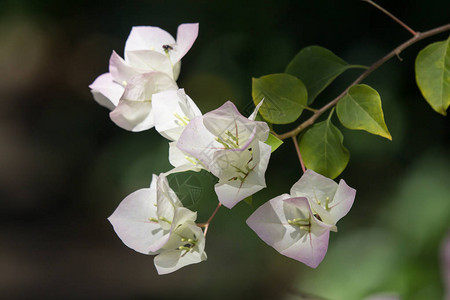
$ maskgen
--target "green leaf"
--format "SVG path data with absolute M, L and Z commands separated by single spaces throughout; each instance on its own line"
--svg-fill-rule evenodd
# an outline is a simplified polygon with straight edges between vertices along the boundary
M 291 123 L 298 119 L 306 105 L 307 99 L 307 92 L 303 83 L 297 78 L 288 74 L 272 74 L 257 78 L 252 80 L 252 94 L 253 100 L 256 106 L 264 97 L 264 102 L 259 111 L 263 118 L 269 122 L 275 124 L 286 124 Z
M 271 146 L 272 148 L 271 152 L 274 152 L 277 148 L 283 144 L 283 141 L 279 139 L 271 133 L 269 133 L 268 139 L 264 142 L 267 144 Z
M 308 94 L 308 105 L 312 103 L 319 94 L 338 76 L 348 69 L 353 68 L 365 68 L 367 67 L 356 65 L 351 65 L 346 62 L 327 49 L 319 46 L 309 46 L 301 50 L 288 65 L 285 71 L 287 73 L 298 77 L 306 86 Z
M 437 112 L 445 116 L 446 115 L 446 111 L 450 104 L 450 36 L 447 40 L 433 43 L 429 45 L 420 51 L 416 59 L 415 66 L 416 78 L 417 84 L 423 96 L 433 109 Z
M 345 168 L 349 160 L 349 152 L 343 145 L 343 136 L 337 127 L 332 124 L 330 118 L 325 121 L 315 124 L 299 138 L 299 146 L 302 157 L 305 164 L 306 168 L 311 169 L 325 176 L 333 179 L 339 175 Z
M 384 137 L 392 141 L 392 137 L 389 132 L 385 123 L 381 103 L 381 99 L 377 91 L 370 87 L 371 86 L 360 84 L 362 85 L 356 85 L 350 88 L 348 92 L 338 103 L 336 108 L 339 119 L 344 126 L 350 129 L 357 129 L 364 130 L 370 133 Z

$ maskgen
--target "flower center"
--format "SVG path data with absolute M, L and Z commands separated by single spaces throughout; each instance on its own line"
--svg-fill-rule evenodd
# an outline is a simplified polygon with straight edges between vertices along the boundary
M 179 120 L 175 120 L 176 124 L 180 126 L 185 126 L 190 122 L 190 118 L 189 118 L 186 116 L 181 117 L 178 113 L 177 114 L 176 112 L 172 114 Z
M 289 219 L 287 220 L 290 225 L 297 227 L 302 230 L 309 232 L 310 232 L 311 223 L 310 218 L 306 219 L 300 218 L 297 218 L 293 219 Z
M 326 203 L 323 203 L 319 200 L 317 200 L 317 203 L 322 206 L 322 207 L 328 211 L 330 210 L 329 204 L 330 200 L 330 197 L 326 197 L 325 202 Z
M 198 242 L 198 240 L 197 239 L 186 238 L 182 237 L 181 240 L 182 243 L 184 243 L 184 245 L 177 248 L 177 250 L 185 251 L 187 252 L 183 253 L 181 257 L 182 257 L 188 253 L 191 252 Z M 193 237 L 195 238 L 195 236 Z
M 225 149 L 235 149 L 239 148 L 239 139 L 228 130 L 224 131 L 225 137 L 222 137 L 222 134 L 216 137 L 215 140 L 224 146 Z

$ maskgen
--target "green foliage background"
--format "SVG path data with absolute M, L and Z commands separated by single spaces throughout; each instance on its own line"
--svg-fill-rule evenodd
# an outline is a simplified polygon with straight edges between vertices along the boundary
M 231 210 L 221 209 L 209 229 L 206 245 L 209 260 L 165 276 L 156 276 L 152 258 L 127 249 L 116 236 L 106 219 L 128 193 L 149 185 L 152 174 L 169 170 L 167 142 L 153 130 L 140 133 L 125 132 L 110 121 L 106 110 L 95 103 L 87 87 L 97 76 L 107 71 L 109 57 L 113 49 L 121 55 L 130 29 L 135 25 L 159 26 L 174 34 L 179 23 L 200 22 L 200 35 L 183 62 L 179 83 L 205 113 L 231 99 L 247 116 L 253 109 L 251 93 L 252 78 L 282 72 L 300 49 L 310 45 L 324 46 L 349 63 L 369 65 L 409 37 L 409 33 L 366 3 L 359 1 L 297 1 L 279 0 L 257 1 L 212 1 L 196 0 L 174 1 L 108 1 L 2 0 L 0 4 L 0 69 L 3 75 L 0 82 L 0 192 L 2 205 L 0 223 L 0 294 L 9 299 L 40 296 L 48 298 L 201 299 L 301 299 L 304 292 L 329 299 L 362 299 L 368 295 L 383 292 L 397 292 L 405 299 L 442 299 L 444 291 L 440 245 L 450 226 L 449 119 L 435 113 L 423 99 L 415 83 L 414 58 L 429 42 L 447 39 L 446 33 L 421 42 L 401 53 L 402 62 L 394 58 L 364 81 L 380 93 L 386 122 L 393 141 L 339 126 L 344 136 L 344 144 L 351 154 L 349 164 L 341 177 L 358 190 L 354 208 L 339 224 L 339 233 L 331 233 L 329 253 L 316 271 L 282 256 L 261 241 L 244 223 L 256 206 L 288 190 L 301 174 L 292 142 L 288 140 L 273 154 L 266 177 L 269 188 L 253 196 L 252 207 L 243 202 Z M 378 1 L 416 30 L 423 31 L 449 22 L 450 2 L 445 0 L 409 1 Z M 200 174 L 202 194 L 191 208 L 199 210 L 199 222 L 205 221 L 217 203 L 211 178 Z M 332 99 L 362 71 L 351 68 L 315 99 L 317 107 Z M 290 129 L 289 125 L 281 125 L 279 132 Z

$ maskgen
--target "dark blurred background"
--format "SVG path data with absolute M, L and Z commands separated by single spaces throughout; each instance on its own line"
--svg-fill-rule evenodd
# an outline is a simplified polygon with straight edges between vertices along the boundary
M 411 36 L 408 32 L 365 2 L 353 0 L 290 1 L 286 0 L 232 1 L 187 0 L 183 1 L 111 1 L 1 0 L 0 8 L 0 299 L 42 298 L 69 299 L 312 299 L 312 295 L 330 299 L 361 299 L 378 293 L 395 293 L 406 299 L 443 299 L 445 289 L 440 251 L 443 240 L 450 227 L 450 197 L 449 120 L 431 110 L 415 85 L 414 60 L 418 52 L 430 42 L 447 39 L 448 32 L 417 43 L 383 66 L 365 81 L 380 92 L 387 125 L 393 136 L 393 142 L 362 132 L 342 129 L 345 145 L 351 152 L 351 161 L 341 177 L 358 190 L 354 207 L 339 224 L 339 232 L 331 234 L 329 252 L 320 266 L 314 270 L 281 255 L 261 241 L 245 224 L 246 219 L 256 207 L 274 196 L 287 192 L 302 173 L 290 140 L 272 155 L 266 177 L 268 188 L 254 195 L 252 207 L 243 202 L 231 210 L 222 207 L 210 227 L 206 243 L 207 261 L 164 276 L 157 276 L 152 257 L 139 254 L 123 245 L 106 219 L 127 194 L 149 185 L 152 174 L 169 170 L 167 141 L 153 130 L 139 133 L 126 132 L 109 120 L 108 111 L 94 101 L 87 86 L 99 75 L 107 71 L 109 57 L 113 49 L 121 55 L 131 27 L 137 25 L 159 26 L 174 35 L 179 23 L 200 22 L 199 38 L 184 59 L 178 83 L 205 113 L 231 99 L 244 112 L 251 103 L 251 78 L 281 72 L 300 49 L 312 44 L 324 46 L 351 63 L 369 65 Z M 380 3 L 417 31 L 424 31 L 450 22 L 450 2 L 446 0 L 384 1 Z M 205 222 L 217 203 L 210 176 L 200 172 L 191 178 L 201 186 L 194 202 L 186 205 L 199 212 L 198 222 Z M 344 74 L 317 99 L 316 108 L 333 98 L 360 73 L 357 69 Z M 182 182 L 181 176 L 171 181 Z

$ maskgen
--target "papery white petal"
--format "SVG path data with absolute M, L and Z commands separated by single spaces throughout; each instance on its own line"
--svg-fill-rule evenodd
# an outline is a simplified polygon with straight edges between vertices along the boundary
M 258 112 L 264 101 L 264 97 L 258 104 L 255 108 L 255 109 L 252 113 L 248 118 L 249 120 L 253 120 L 253 122 L 256 118 Z
M 116 108 L 110 113 L 110 117 L 113 122 L 120 127 L 126 130 L 130 131 L 137 132 L 149 129 L 154 126 L 153 115 L 151 112 L 151 102 L 141 102 L 133 101 L 121 100 Z
M 138 252 L 145 254 L 149 254 L 155 250 L 151 251 L 151 246 L 161 238 L 165 234 L 158 223 L 150 221 L 149 218 L 156 217 L 156 208 L 154 204 L 156 203 L 156 190 L 152 188 L 147 188 L 145 189 L 141 189 L 127 196 L 119 205 L 112 215 L 108 219 L 113 226 L 115 231 L 124 244 Z
M 150 50 L 159 52 L 164 55 L 164 49 L 161 47 L 164 45 L 170 45 L 175 44 L 175 40 L 169 33 L 162 29 L 158 27 L 150 26 L 134 26 L 131 31 L 125 45 L 125 57 L 128 62 L 128 52 L 132 51 L 141 50 Z
M 284 210 L 283 200 L 289 199 L 291 195 L 283 194 L 270 200 L 261 206 L 248 218 L 246 222 L 251 229 L 255 231 L 260 238 L 269 245 L 273 247 L 278 251 L 281 251 L 286 249 L 293 244 L 293 243 L 290 237 L 296 230 L 293 226 L 288 225 Z
M 179 61 L 173 65 L 173 79 L 176 80 L 178 79 L 180 73 L 181 67 L 181 61 Z
M 207 259 L 206 253 L 204 252 L 205 242 L 202 230 L 192 222 L 186 222 L 177 229 L 163 248 L 167 249 L 154 258 L 154 263 L 158 273 L 161 275 L 170 273 L 188 265 L 198 263 Z M 187 243 L 181 241 L 180 237 L 190 238 L 198 241 L 191 251 L 181 250 L 178 249 L 179 246 L 182 246 Z
M 345 181 L 341 179 L 340 181 L 332 202 L 331 201 L 329 205 L 330 209 L 330 214 L 335 218 L 336 222 L 338 221 L 348 213 L 352 206 L 356 195 L 356 190 L 348 186 Z
M 185 94 L 184 89 L 180 89 L 178 90 L 174 90 L 164 91 L 153 95 L 152 99 L 153 111 L 155 123 L 155 129 L 163 136 L 170 140 L 174 141 L 178 140 L 188 122 L 193 118 L 202 114 L 194 102 L 189 96 Z
M 151 100 L 153 94 L 166 90 L 178 88 L 175 82 L 166 74 L 159 72 L 149 72 L 151 73 L 140 74 L 131 78 L 127 85 L 118 105 L 110 114 L 111 119 L 119 126 L 127 130 L 134 131 L 142 131 L 153 127 L 154 123 Z
M 182 24 L 178 27 L 177 34 L 176 48 L 174 50 L 171 54 L 171 59 L 174 64 L 179 61 L 180 61 L 183 56 L 188 52 L 194 43 L 198 35 L 199 23 L 185 23 L 187 24 Z
M 284 194 L 271 200 L 260 207 L 248 218 L 247 223 L 258 235 L 264 241 L 282 254 L 302 262 L 314 269 L 322 261 L 327 251 L 330 226 L 317 220 L 313 215 L 307 199 L 305 198 L 290 198 L 289 195 Z M 297 226 L 289 224 L 287 220 L 293 220 L 296 218 L 310 220 L 310 230 L 306 231 Z
M 265 178 L 265 171 L 266 171 L 271 153 L 271 147 L 259 141 L 254 143 L 252 149 L 251 169 L 243 181 L 238 179 L 230 180 L 233 176 L 239 176 L 233 168 L 238 164 L 230 161 L 230 167 L 228 167 L 229 173 L 223 171 L 228 169 L 224 167 L 219 175 L 219 182 L 215 186 L 215 191 L 220 202 L 227 208 L 231 208 L 240 201 L 266 187 Z M 239 154 L 237 151 L 233 153 Z M 242 153 L 241 156 L 246 157 Z M 248 149 L 246 153 L 248 156 Z M 244 169 L 243 165 L 241 168 Z
M 182 151 L 176 146 L 177 142 L 170 142 L 169 145 L 169 162 L 176 168 L 166 173 L 166 175 L 174 173 L 182 172 L 191 170 L 197 172 L 204 169 L 201 163 L 195 158 L 191 157 L 186 153 Z
M 348 213 L 353 203 L 355 197 L 356 191 L 350 187 L 342 179 L 339 184 L 339 185 L 334 181 L 311 170 L 307 170 L 297 183 L 295 183 L 291 189 L 291 195 L 298 197 L 307 197 L 311 203 L 313 209 L 317 211 L 324 222 L 335 225 L 337 221 Z M 318 212 L 325 210 L 326 206 L 329 206 L 326 210 L 329 214 Z M 324 209 L 320 210 L 319 205 Z
M 90 88 L 94 98 L 99 104 L 111 110 L 113 110 L 117 106 L 118 102 L 124 91 L 124 87 L 117 83 L 113 81 L 112 75 L 109 73 L 104 73 L 96 78 L 95 81 L 88 87 Z
M 213 157 L 215 151 L 223 149 L 223 145 L 219 143 L 215 140 L 215 136 L 207 130 L 203 123 L 203 117 L 199 116 L 192 119 L 185 128 L 176 145 L 180 150 L 197 159 L 201 162 L 206 166 L 211 165 Z
M 158 219 L 160 219 L 159 223 L 162 228 L 169 231 L 172 226 L 176 208 L 178 207 L 182 207 L 182 204 L 178 198 L 175 192 L 171 189 L 169 185 L 166 177 L 162 174 L 158 177 L 157 186 L 157 213 Z M 171 224 L 168 221 L 172 222 Z
M 165 73 L 174 79 L 174 71 L 171 62 L 167 56 L 161 53 L 154 51 L 141 50 L 139 51 L 127 51 L 127 63 L 137 70 L 141 73 L 145 73 L 153 71 L 156 71 Z
M 241 115 L 234 104 L 228 101 L 219 108 L 204 115 L 203 121 L 206 128 L 215 136 L 221 136 L 228 130 L 232 134 L 239 140 L 240 147 L 244 146 L 245 142 L 251 139 L 252 134 L 255 135 L 255 138 L 261 141 L 266 141 L 269 134 L 269 126 L 264 122 L 253 121 Z
M 109 65 L 109 71 L 114 81 L 122 85 L 122 86 L 126 86 L 129 80 L 134 76 L 143 72 L 141 72 L 137 69 L 131 66 L 124 60 L 114 51 L 113 52 L 110 58 Z

